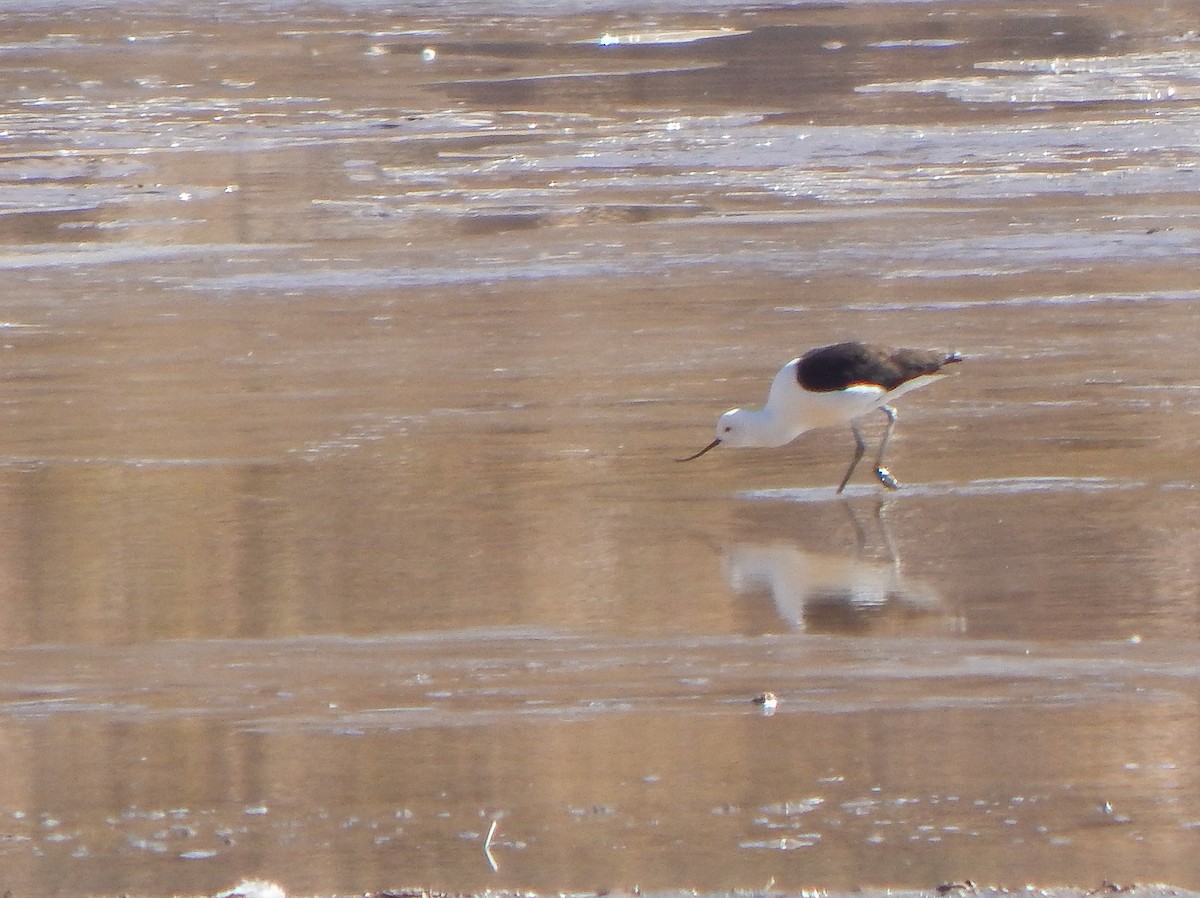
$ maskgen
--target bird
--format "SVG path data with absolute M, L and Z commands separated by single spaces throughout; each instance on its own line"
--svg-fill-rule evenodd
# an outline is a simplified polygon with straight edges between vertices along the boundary
M 692 461 L 720 445 L 736 448 L 769 448 L 785 445 L 809 430 L 849 423 L 855 442 L 854 456 L 835 492 L 841 495 L 867 448 L 858 426 L 858 420 L 877 408 L 883 412 L 888 422 L 875 459 L 874 474 L 885 489 L 896 490 L 901 485 L 882 463 L 898 415 L 890 403 L 903 394 L 942 378 L 944 366 L 963 361 L 961 353 L 889 347 L 855 341 L 848 341 L 813 349 L 785 364 L 774 377 L 765 405 L 760 409 L 735 408 L 722 414 L 717 422 L 715 439 L 697 453 L 677 461 Z
M 764 716 L 771 716 L 777 708 L 779 703 L 778 698 L 775 693 L 768 691 L 760 694 L 752 699 L 753 703 L 761 706 L 761 710 Z

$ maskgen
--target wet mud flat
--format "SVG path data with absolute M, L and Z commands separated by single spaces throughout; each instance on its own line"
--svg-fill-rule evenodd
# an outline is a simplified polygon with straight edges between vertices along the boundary
M 867 895 L 882 894 L 904 898 L 929 898 L 954 894 L 962 894 L 992 896 L 1031 895 L 1047 898 L 1079 898 L 1101 894 L 1123 894 L 1143 898 L 1188 898 L 1197 893 L 1164 885 L 1120 885 L 1105 881 L 1091 889 L 1055 887 L 1029 887 L 1013 890 L 978 886 L 969 882 L 942 883 L 931 889 L 895 889 L 881 890 L 863 889 L 848 893 L 840 893 L 821 890 L 807 890 L 801 894 L 838 898 L 839 894 Z M 674 898 L 678 896 L 710 895 L 715 898 L 777 894 L 780 893 L 747 891 L 708 893 L 663 891 L 659 892 L 617 892 L 577 893 L 582 898 L 606 896 L 645 895 L 651 898 Z M 441 898 L 446 893 L 432 893 L 419 889 L 402 889 L 379 892 L 374 898 Z M 537 893 L 521 892 L 488 892 L 498 898 L 529 898 Z
M 66 5 L 49 0 L 6 15 L 0 91 L 0 352 L 6 376 L 0 416 L 0 882 L 16 895 L 216 894 L 242 878 L 276 881 L 289 894 L 530 894 L 1188 895 L 1200 885 L 1198 442 L 1200 41 L 1190 7 L 1123 3 L 681 4 L 605 8 L 536 3 L 399 9 L 368 4 Z M 833 495 L 852 446 L 848 432 L 814 432 L 786 450 L 712 453 L 684 467 L 725 408 L 759 402 L 776 367 L 805 349 L 849 337 L 962 351 L 954 377 L 904 399 L 888 462 L 903 488 L 885 494 L 864 475 Z
M 1016 895 L 1038 896 L 1038 898 L 1081 898 L 1103 894 L 1118 894 L 1131 895 L 1137 898 L 1190 898 L 1197 893 L 1162 885 L 1120 885 L 1105 881 L 1092 889 L 1055 887 L 1051 888 L 1028 887 L 1016 890 L 982 887 L 969 882 L 942 883 L 932 889 L 884 890 L 861 889 L 846 893 L 829 892 L 822 890 L 806 890 L 800 894 L 825 898 L 838 898 L 842 895 L 894 895 L 903 898 L 931 898 L 953 894 L 984 895 L 993 898 Z M 632 892 L 621 892 L 570 893 L 578 898 L 603 898 L 607 896 L 648 896 L 652 898 L 678 898 L 682 896 L 708 896 L 712 898 L 726 898 L 777 895 L 782 893 L 745 891 L 708 893 L 671 891 L 645 892 L 639 890 Z M 453 898 L 449 893 L 430 892 L 422 889 L 394 889 L 377 892 L 365 898 Z M 487 895 L 497 898 L 537 898 L 537 893 L 489 891 Z M 256 883 L 261 886 L 270 884 Z

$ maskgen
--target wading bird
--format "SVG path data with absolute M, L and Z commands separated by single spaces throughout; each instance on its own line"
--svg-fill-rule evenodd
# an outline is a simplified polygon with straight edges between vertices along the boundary
M 809 430 L 849 423 L 855 442 L 855 453 L 836 491 L 841 494 L 865 451 L 865 443 L 856 423 L 859 419 L 878 407 L 889 420 L 875 460 L 874 474 L 883 486 L 894 491 L 900 484 L 883 465 L 884 455 L 898 415 L 890 403 L 900 395 L 941 378 L 943 366 L 963 360 L 960 354 L 904 348 L 896 349 L 857 342 L 846 342 L 814 349 L 782 366 L 772 383 L 765 406 L 760 409 L 735 408 L 723 414 L 717 422 L 715 439 L 698 453 L 678 461 L 690 461 L 721 445 L 737 448 L 783 446 Z

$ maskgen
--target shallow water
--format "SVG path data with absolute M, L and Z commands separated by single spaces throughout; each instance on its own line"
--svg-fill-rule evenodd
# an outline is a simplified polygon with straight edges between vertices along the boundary
M 417 885 L 446 890 L 924 888 L 962 878 L 1005 886 L 1147 880 L 1200 889 L 1195 717 L 1200 685 L 1197 297 L 1200 44 L 1189 8 L 1131 4 L 857 4 L 829 7 L 665 3 L 641 11 L 520 2 L 481 16 L 462 3 L 391 12 L 376 5 L 225 4 L 207 13 L 169 2 L 75 9 L 47 1 L 6 17 L 0 169 L 1 344 L 7 372 L 0 457 L 0 759 L 0 872 L 14 895 L 213 893 L 244 876 L 265 876 L 302 895 Z M 759 402 L 777 366 L 808 347 L 849 337 L 962 351 L 954 377 L 904 398 L 887 464 L 905 486 L 886 496 L 862 472 L 841 499 L 832 492 L 852 449 L 849 433 L 813 432 L 788 449 L 713 453 L 684 466 L 726 407 Z M 767 689 L 781 698 L 773 715 L 749 700 Z

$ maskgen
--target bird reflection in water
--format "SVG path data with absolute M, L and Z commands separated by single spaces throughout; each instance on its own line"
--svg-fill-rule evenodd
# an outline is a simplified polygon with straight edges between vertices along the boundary
M 929 585 L 905 577 L 882 512 L 882 501 L 875 501 L 870 526 L 864 524 L 850 502 L 844 503 L 857 535 L 857 550 L 849 556 L 808 550 L 794 539 L 732 544 L 725 549 L 721 565 L 733 591 L 743 595 L 763 591 L 770 593 L 780 620 L 792 631 L 849 635 L 904 633 L 946 634 L 963 631 L 963 622 Z M 871 531 L 879 533 L 876 548 L 872 548 Z

